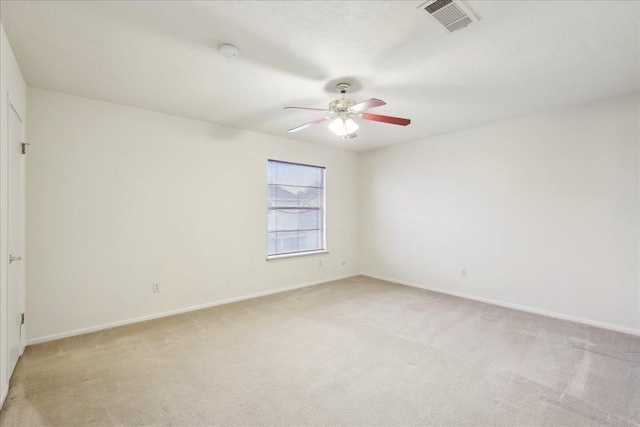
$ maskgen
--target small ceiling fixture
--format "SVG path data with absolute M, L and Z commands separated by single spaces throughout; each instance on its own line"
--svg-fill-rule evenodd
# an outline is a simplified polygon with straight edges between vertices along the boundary
M 225 43 L 220 45 L 219 50 L 222 55 L 229 58 L 234 58 L 238 56 L 238 51 L 237 47 L 231 44 Z
M 301 107 L 285 107 L 285 109 L 318 111 L 326 113 L 324 117 L 288 130 L 290 134 L 323 122 L 327 120 L 334 119 L 328 128 L 343 139 L 351 139 L 357 137 L 356 132 L 360 126 L 352 118 L 356 118 L 404 126 L 410 125 L 411 121 L 407 119 L 371 114 L 362 111 L 387 104 L 384 101 L 374 98 L 358 103 L 349 99 L 345 99 L 345 95 L 350 86 L 348 83 L 340 83 L 336 85 L 336 90 L 343 96 L 329 103 L 329 109 L 324 109 Z

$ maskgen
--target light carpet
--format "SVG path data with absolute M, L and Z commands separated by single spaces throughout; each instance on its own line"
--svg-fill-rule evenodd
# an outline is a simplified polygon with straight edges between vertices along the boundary
M 449 425 L 516 425 L 541 426 L 640 425 L 640 337 L 619 333 L 359 276 L 288 292 L 126 326 L 28 347 L 17 366 L 0 420 L 3 427 L 37 425 L 67 426 L 82 425 L 241 425 L 245 426 L 332 425 Z

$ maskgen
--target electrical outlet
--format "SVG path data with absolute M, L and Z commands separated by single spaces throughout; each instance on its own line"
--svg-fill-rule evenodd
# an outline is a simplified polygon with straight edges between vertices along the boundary
M 467 277 L 467 271 L 466 269 L 462 269 L 461 272 L 461 277 Z
M 343 267 L 346 263 L 345 261 L 342 261 L 342 262 Z
M 318 266 L 321 267 L 323 266 L 323 261 L 321 260 L 318 261 Z
M 153 293 L 157 293 L 160 292 L 160 287 L 159 283 L 153 283 L 153 285 L 152 289 Z

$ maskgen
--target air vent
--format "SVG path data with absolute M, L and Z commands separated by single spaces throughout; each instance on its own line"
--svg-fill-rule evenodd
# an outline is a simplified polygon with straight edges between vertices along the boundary
M 478 17 L 473 13 L 459 1 L 449 0 L 431 0 L 419 6 L 419 7 L 428 13 L 450 32 L 452 32 L 466 27 L 472 23 L 478 21 Z

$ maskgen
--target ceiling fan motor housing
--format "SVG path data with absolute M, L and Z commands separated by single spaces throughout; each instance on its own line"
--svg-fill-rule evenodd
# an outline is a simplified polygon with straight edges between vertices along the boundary
M 333 101 L 329 103 L 329 108 L 332 112 L 337 114 L 345 112 L 351 107 L 356 104 L 356 102 L 352 100 L 346 99 L 342 98 L 344 99 L 338 99 Z

